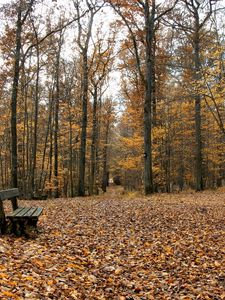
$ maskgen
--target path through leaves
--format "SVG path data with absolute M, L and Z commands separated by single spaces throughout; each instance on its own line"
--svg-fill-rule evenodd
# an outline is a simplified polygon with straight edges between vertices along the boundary
M 224 201 L 225 195 L 211 192 L 187 194 L 157 195 L 147 198 L 124 197 L 111 189 L 107 195 L 89 198 L 62 199 L 32 202 L 32 205 L 44 206 L 44 212 L 39 221 L 39 234 L 29 239 L 6 236 L 0 238 L 0 299 L 102 299 L 129 300 L 144 299 L 225 299 L 225 225 L 224 221 L 225 211 Z M 24 205 L 31 205 L 31 202 L 19 201 Z

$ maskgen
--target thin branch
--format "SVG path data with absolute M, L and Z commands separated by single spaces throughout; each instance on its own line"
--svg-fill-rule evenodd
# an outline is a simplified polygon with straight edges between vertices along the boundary
M 136 61 L 137 63 L 136 65 L 140 76 L 142 81 L 144 82 L 145 81 L 144 76 L 142 72 L 141 67 L 140 57 L 139 55 L 137 42 L 136 37 L 128 21 L 124 16 L 118 7 L 115 5 L 110 1 L 110 3 L 112 7 L 115 11 L 122 19 L 127 27 L 129 32 L 130 33 L 134 48 L 135 52 Z
M 54 29 L 49 32 L 43 37 L 35 43 L 31 44 L 26 50 L 23 57 L 21 65 L 23 65 L 25 61 L 26 57 L 30 50 L 43 42 L 50 36 L 61 31 L 67 27 L 69 26 L 76 21 L 77 21 L 84 16 L 90 11 L 88 10 L 86 10 L 83 14 L 78 17 L 75 18 L 69 21 L 65 24 L 59 27 Z

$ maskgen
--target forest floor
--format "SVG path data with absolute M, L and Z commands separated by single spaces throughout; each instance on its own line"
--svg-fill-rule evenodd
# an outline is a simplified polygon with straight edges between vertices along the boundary
M 96 197 L 48 200 L 44 201 L 19 201 L 26 206 L 35 205 L 44 207 L 44 211 L 39 220 L 38 226 L 39 232 L 28 239 L 22 237 L 6 236 L 0 237 L 0 299 L 100 299 L 130 300 L 143 299 L 179 299 L 183 300 L 196 299 L 225 299 L 225 192 L 186 193 L 174 194 L 161 194 L 148 197 L 143 197 L 136 195 L 123 195 L 118 188 L 111 188 L 107 194 Z

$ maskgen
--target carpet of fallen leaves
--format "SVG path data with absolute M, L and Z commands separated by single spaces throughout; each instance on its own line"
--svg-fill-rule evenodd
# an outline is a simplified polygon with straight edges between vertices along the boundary
M 128 300 L 145 299 L 225 299 L 225 194 L 216 192 L 168 194 L 155 195 L 151 197 L 133 197 L 123 196 L 114 187 L 104 196 L 68 199 L 61 199 L 41 201 L 20 201 L 21 205 L 44 206 L 44 211 L 38 222 L 39 233 L 30 238 L 8 236 L 0 237 L 0 299 L 102 299 Z

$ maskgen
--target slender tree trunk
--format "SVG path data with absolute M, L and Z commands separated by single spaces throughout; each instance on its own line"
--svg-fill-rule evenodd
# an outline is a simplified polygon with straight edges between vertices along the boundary
M 88 51 L 89 43 L 91 36 L 94 14 L 97 12 L 92 10 L 90 3 L 87 0 L 86 2 L 90 10 L 90 17 L 88 25 L 88 29 L 85 35 L 86 37 L 83 46 L 81 41 L 81 37 L 84 33 L 79 19 L 79 23 L 78 30 L 79 30 L 78 37 L 78 42 L 79 46 L 82 51 L 82 56 L 83 60 L 82 65 L 82 116 L 81 137 L 81 141 L 79 157 L 79 167 L 78 190 L 78 196 L 85 196 L 85 176 L 86 154 L 86 148 L 87 126 L 87 116 L 88 94 L 88 88 L 89 84 L 88 71 Z M 79 13 L 79 9 L 77 5 L 78 15 Z
M 13 187 L 17 188 L 18 186 L 18 182 L 17 171 L 18 165 L 17 159 L 18 161 L 17 154 L 17 99 L 20 69 L 21 43 L 22 23 L 21 17 L 22 13 L 21 10 L 21 6 L 19 5 L 17 18 L 16 35 L 16 48 L 15 57 L 14 70 L 13 85 L 12 89 L 11 108 L 11 148 L 12 172 L 12 183 Z M 13 210 L 15 210 L 18 206 L 16 198 L 15 197 L 12 201 Z
M 50 141 L 49 158 L 49 175 L 48 180 L 50 185 L 52 186 L 52 182 L 51 183 L 52 179 L 53 165 L 53 127 L 54 125 L 52 124 L 50 132 Z M 52 197 L 52 187 L 49 190 L 49 196 Z M 43 186 L 44 188 L 44 185 Z
M 157 105 L 156 100 L 157 102 L 156 95 L 156 68 L 155 64 L 156 42 L 156 38 L 154 34 L 153 44 L 152 61 L 152 123 L 153 127 L 155 127 L 157 122 L 157 113 L 156 108 L 157 110 Z
M 27 173 L 26 158 L 27 140 L 27 131 L 26 133 L 27 125 L 28 114 L 27 109 L 27 93 L 28 91 L 27 86 L 23 88 L 24 100 L 23 98 L 24 104 L 24 115 L 23 126 L 24 126 L 23 130 L 22 145 L 23 149 L 22 154 L 22 166 L 23 172 L 22 179 L 23 177 L 22 186 L 22 191 L 25 196 L 27 196 L 27 177 L 28 179 Z
M 68 108 L 69 110 L 69 158 L 70 162 L 69 169 L 70 187 L 70 196 L 73 197 L 74 195 L 74 191 L 73 174 L 73 163 L 74 165 L 73 158 L 73 137 L 72 122 L 71 105 L 71 101 L 69 100 Z
M 153 47 L 154 32 L 153 31 L 154 27 L 155 9 L 155 1 L 152 1 L 152 9 L 150 15 L 150 10 L 148 0 L 145 0 L 145 15 L 146 37 L 146 80 L 145 84 L 146 86 L 144 104 L 144 190 L 146 195 L 150 194 L 154 192 L 153 182 L 152 159 L 152 99 L 153 93 L 152 89 L 153 85 L 153 68 L 154 64 L 153 62 L 154 58 L 152 46 Z
M 28 98 L 25 98 L 25 114 L 26 138 L 25 146 L 26 146 L 25 152 L 25 156 L 26 164 L 25 162 L 26 168 L 26 191 L 28 191 L 30 182 L 29 183 L 30 173 L 30 161 L 29 157 L 30 143 L 30 129 L 29 122 L 28 105 Z
M 83 85 L 82 92 L 83 90 L 82 101 L 82 119 L 81 140 L 80 150 L 79 165 L 79 172 L 78 191 L 78 195 L 80 196 L 84 196 L 85 194 L 85 172 L 86 152 L 86 145 L 87 125 L 87 110 L 88 90 L 88 63 L 87 54 L 87 50 L 86 48 L 83 54 Z
M 59 78 L 60 74 L 60 59 L 62 43 L 62 33 L 61 31 L 58 46 L 58 50 L 56 64 L 56 85 L 55 104 L 55 119 L 54 138 L 54 197 L 57 198 L 59 197 L 59 182 L 58 177 L 59 173 L 58 168 L 58 155 L 59 157 L 58 150 L 58 142 L 59 122 L 59 109 L 60 89 L 60 82 Z
M 195 95 L 195 127 L 196 149 L 196 190 L 199 191 L 203 190 L 203 171 L 202 150 L 202 143 L 201 122 L 201 97 L 199 93 Z M 200 68 L 201 64 L 200 59 L 200 46 L 199 29 L 198 20 L 196 20 L 197 24 L 196 25 L 196 29 L 194 43 L 194 61 L 195 69 L 194 78 L 197 82 L 200 78 Z
M 184 144 L 183 138 L 182 138 L 180 150 L 179 155 L 180 160 L 180 164 L 178 170 L 178 181 L 179 189 L 182 191 L 184 189 L 185 177 L 185 172 L 184 159 L 185 155 L 184 153 L 184 149 L 183 142 Z
M 166 157 L 165 165 L 166 169 L 166 192 L 169 193 L 171 192 L 170 186 L 171 180 L 171 151 L 170 138 L 168 137 L 166 137 L 165 147 Z
M 18 176 L 17 172 L 18 168 L 17 143 L 17 100 L 18 90 L 20 71 L 21 46 L 21 41 L 22 29 L 23 25 L 27 18 L 30 11 L 31 11 L 34 1 L 32 0 L 28 3 L 28 7 L 24 14 L 22 18 L 22 10 L 23 2 L 20 0 L 17 10 L 17 14 L 16 35 L 16 46 L 15 53 L 14 72 L 12 89 L 11 106 L 11 167 L 12 183 L 13 187 L 18 188 Z M 15 197 L 11 202 L 14 211 L 18 207 L 17 200 Z
M 36 77 L 35 96 L 35 100 L 34 119 L 34 125 L 33 144 L 33 149 L 32 154 L 33 162 L 31 172 L 31 184 L 32 196 L 33 194 L 34 196 L 36 187 L 35 186 L 36 164 L 37 158 L 37 144 L 38 128 L 38 124 L 39 104 L 39 81 L 40 65 L 40 61 L 39 46 L 38 44 L 36 48 L 37 56 L 37 70 Z M 36 33 L 36 40 L 38 40 L 37 35 Z
M 58 140 L 59 122 L 59 75 L 58 73 L 59 71 L 57 66 L 56 90 L 55 103 L 55 119 L 54 137 L 54 197 L 57 198 L 59 197 L 59 190 L 58 173 Z
M 52 122 L 52 115 L 53 101 L 53 97 L 54 83 L 53 86 L 52 91 L 49 91 L 49 113 L 47 125 L 45 136 L 45 140 L 43 153 L 41 167 L 40 177 L 39 182 L 38 189 L 41 190 L 41 194 L 43 194 L 43 191 L 45 183 L 46 176 L 45 175 L 43 179 L 43 175 L 45 167 L 45 162 L 46 154 L 48 146 L 47 143 L 48 145 L 49 134 Z
M 73 150 L 72 133 L 73 133 L 72 130 L 72 122 L 71 117 L 70 115 L 69 134 L 69 147 L 70 163 L 69 169 L 70 171 L 70 196 L 72 197 L 74 196 L 74 192 L 73 175 Z
M 91 195 L 95 192 L 96 186 L 95 188 L 96 177 L 95 179 L 96 173 L 96 160 L 97 142 L 97 135 L 98 131 L 97 122 L 97 101 L 98 99 L 97 86 L 94 87 L 93 102 L 93 108 L 92 127 L 92 134 L 91 153 L 91 161 L 90 180 L 90 193 Z
M 103 147 L 103 162 L 102 179 L 102 188 L 103 192 L 107 192 L 106 191 L 108 184 L 109 175 L 108 168 L 108 151 L 109 133 L 109 129 L 110 123 L 108 119 L 107 121 L 105 131 L 105 139 L 104 143 L 105 143 Z

